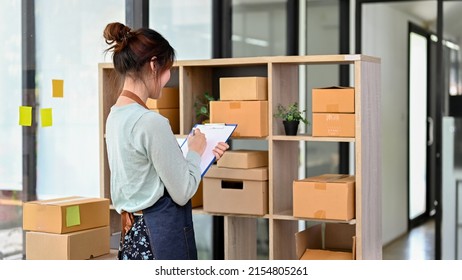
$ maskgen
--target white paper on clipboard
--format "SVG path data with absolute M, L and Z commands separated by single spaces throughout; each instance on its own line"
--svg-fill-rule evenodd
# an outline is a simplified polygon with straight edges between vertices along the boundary
M 226 142 L 230 137 L 236 128 L 238 124 L 196 124 L 193 128 L 193 130 L 197 128 L 203 133 L 205 134 L 207 145 L 204 152 L 201 157 L 201 162 L 200 166 L 201 172 L 201 177 L 203 177 L 209 168 L 215 161 L 215 156 L 212 151 L 219 142 Z M 181 149 L 185 158 L 189 150 L 187 142 L 187 137 L 182 144 Z

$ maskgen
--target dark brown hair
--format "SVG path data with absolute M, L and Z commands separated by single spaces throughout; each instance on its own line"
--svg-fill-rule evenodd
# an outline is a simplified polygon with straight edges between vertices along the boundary
M 171 68 L 175 60 L 175 52 L 167 40 L 160 34 L 152 29 L 144 28 L 133 30 L 123 24 L 118 22 L 114 22 L 107 25 L 103 33 L 106 43 L 111 46 L 105 52 L 113 51 L 113 61 L 115 70 L 122 75 L 131 75 L 135 78 L 142 78 L 142 70 L 145 65 L 150 62 L 153 57 L 156 57 L 155 64 L 157 69 L 156 74 L 158 77 L 165 71 Z

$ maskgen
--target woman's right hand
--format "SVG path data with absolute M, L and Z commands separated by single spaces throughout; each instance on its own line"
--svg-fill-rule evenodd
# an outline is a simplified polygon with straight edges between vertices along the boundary
M 206 141 L 205 134 L 204 134 L 198 129 L 194 129 L 193 133 L 192 134 L 188 136 L 188 149 L 196 152 L 200 155 L 202 155 L 206 147 Z

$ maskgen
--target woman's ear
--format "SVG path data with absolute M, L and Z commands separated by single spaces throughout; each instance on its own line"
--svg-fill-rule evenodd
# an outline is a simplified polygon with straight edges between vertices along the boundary
M 157 71 L 156 61 L 155 59 L 151 59 L 150 63 L 150 67 L 153 74 L 154 73 L 155 76 Z

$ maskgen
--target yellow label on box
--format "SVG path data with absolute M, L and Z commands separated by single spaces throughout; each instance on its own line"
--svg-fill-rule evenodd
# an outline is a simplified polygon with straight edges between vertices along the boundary
M 78 205 L 74 205 L 76 206 L 70 206 L 66 208 L 66 227 L 70 227 L 78 225 L 80 225 L 80 209 Z

